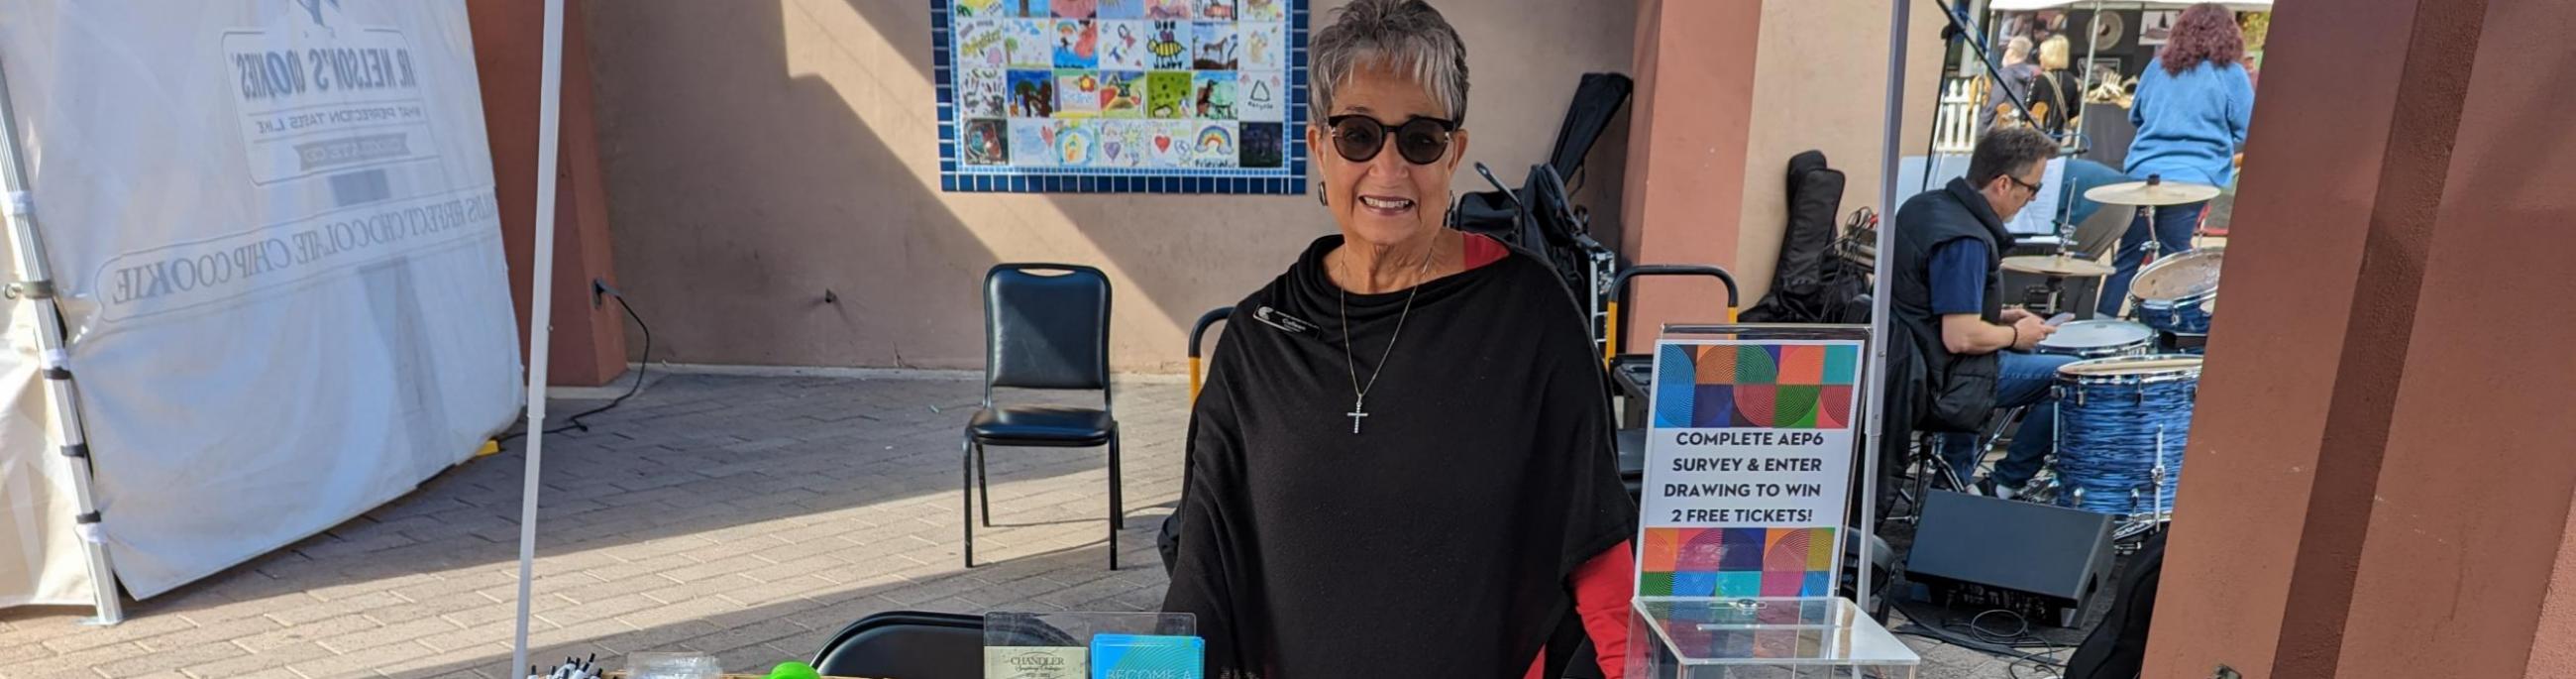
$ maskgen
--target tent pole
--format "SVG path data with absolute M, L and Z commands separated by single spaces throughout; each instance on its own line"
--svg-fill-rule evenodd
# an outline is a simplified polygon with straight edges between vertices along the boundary
M 2093 0 L 2087 26 L 2087 50 L 2082 64 L 2068 64 L 2068 68 L 2081 71 L 2080 84 L 2072 104 L 2073 110 L 2067 117 L 2071 121 L 2078 119 L 2086 110 L 2085 100 L 2092 88 L 2092 65 L 2097 53 L 2102 0 Z M 2057 223 L 2060 243 L 2059 251 L 2062 255 L 2073 246 L 2075 226 L 2071 218 L 2077 196 L 2070 191 L 2067 198 L 2061 201 Z M 2069 163 L 2076 158 L 2076 150 L 2090 151 L 2090 141 L 2079 128 L 2067 130 L 2066 138 L 2061 143 Z
M 1862 458 L 1863 534 L 1855 601 L 1860 610 L 1870 611 L 1871 562 L 1868 556 L 1869 533 L 1874 533 L 1877 521 L 1880 438 L 1883 434 L 1883 404 L 1888 376 L 1888 345 L 1896 335 L 1889 318 L 1893 230 L 1899 180 L 1898 176 L 1905 83 L 1910 1 L 1891 1 L 1889 52 L 1882 145 L 1880 199 L 1889 217 L 1877 229 L 1872 306 L 1869 372 L 1873 377 L 1865 382 L 1866 423 Z
M 517 587 L 516 626 L 511 664 L 503 676 L 517 676 L 528 664 L 533 561 L 535 553 L 546 404 L 556 224 L 555 208 L 560 108 L 564 0 L 546 0 L 544 9 L 537 158 L 537 188 L 531 283 L 525 437 L 527 444 L 523 483 Z
M 88 563 L 97 616 L 82 621 L 94 625 L 113 625 L 123 621 L 120 596 L 104 539 L 103 521 L 93 493 L 93 471 L 65 344 L 65 324 L 54 298 L 55 289 L 46 260 L 15 124 L 14 108 L 6 89 L 5 68 L 0 68 L 0 155 L 7 156 L 0 166 L 7 193 L 6 226 L 14 248 L 17 280 L 8 285 L 7 296 L 26 299 L 35 308 L 37 343 L 41 351 L 40 367 L 49 403 L 49 415 L 65 466 L 70 469 L 73 489 L 80 515 L 73 517 Z
M 2104 10 L 2102 0 L 2094 0 L 2087 27 L 2087 50 L 2082 64 L 2069 64 L 2069 69 L 2080 69 L 2081 76 L 2079 90 L 2074 104 L 2076 116 L 2084 112 L 2085 100 L 2093 86 L 2092 65 L 2098 54 L 2098 41 L 2100 30 L 2100 15 Z M 2090 143 L 2088 138 L 2082 145 L 2089 149 Z M 2081 136 L 2081 129 L 2073 131 L 2076 135 Z

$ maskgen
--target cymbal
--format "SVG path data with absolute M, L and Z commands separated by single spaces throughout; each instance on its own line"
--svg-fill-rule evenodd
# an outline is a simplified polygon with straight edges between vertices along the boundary
M 2086 199 L 2101 203 L 2137 206 L 2167 206 L 2206 201 L 2221 195 L 2221 188 L 2212 185 L 2169 181 L 2141 181 L 2100 186 L 2087 190 L 2084 195 Z
M 2054 276 L 2087 278 L 2107 276 L 2115 270 L 2111 267 L 2094 261 L 2061 255 L 2026 255 L 2003 258 L 2001 266 L 2005 270 Z

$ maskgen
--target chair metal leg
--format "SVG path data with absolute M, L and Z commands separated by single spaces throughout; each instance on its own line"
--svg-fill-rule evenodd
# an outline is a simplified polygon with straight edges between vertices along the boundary
M 1988 430 L 1980 432 L 1979 457 L 1981 461 L 1985 455 L 2001 443 L 2006 431 L 2016 431 L 2019 420 L 2028 414 L 2030 406 L 2015 406 L 2002 411 L 1999 417 L 1988 423 Z
M 965 567 L 970 569 L 975 566 L 973 555 L 973 534 L 975 506 L 974 501 L 975 490 L 974 477 L 974 445 L 971 439 L 961 442 L 961 525 L 963 529 L 964 544 L 963 549 Z
M 988 469 L 986 447 L 979 442 L 969 442 L 972 448 L 976 472 L 976 481 L 981 499 L 983 525 L 989 528 L 993 526 L 990 505 L 989 474 Z
M 1109 519 L 1109 568 L 1114 571 L 1118 569 L 1118 535 L 1123 526 L 1123 500 L 1120 464 L 1120 444 L 1118 434 L 1113 430 L 1108 447 Z
M 1899 492 L 1905 502 L 1905 510 L 1901 513 L 1891 512 L 1884 520 L 1907 524 L 1919 523 L 1923 505 L 1933 490 L 1945 489 L 1964 492 L 1964 487 L 1937 447 L 1938 436 L 1925 436 L 1907 447 L 1904 483 Z

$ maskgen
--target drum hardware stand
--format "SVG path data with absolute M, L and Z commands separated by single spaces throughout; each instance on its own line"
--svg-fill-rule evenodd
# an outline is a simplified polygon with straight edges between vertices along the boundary
M 2160 255 L 2161 243 L 2155 232 L 2156 214 L 2157 206 L 2153 205 L 2141 206 L 2149 231 L 2145 244 L 2144 254 L 2140 259 L 2139 265 L 2142 269 L 2146 263 L 2154 260 Z M 2151 187 L 2161 185 L 2162 181 L 2160 174 L 2151 174 L 2145 182 Z
M 2166 429 L 2162 426 L 2158 426 L 2155 464 L 2151 471 L 2155 492 L 2155 518 L 2151 523 L 2161 522 L 2169 519 L 2168 509 L 2164 504 L 2162 493 L 2166 489 L 2167 473 L 2165 450 L 2166 444 Z
M 2170 519 L 2169 509 L 2164 504 L 2162 494 L 2168 479 L 2168 469 L 2165 463 L 2166 427 L 2158 426 L 2155 450 L 2155 463 L 2151 470 L 2151 478 L 2153 497 L 2151 504 L 2154 511 L 2142 518 L 2132 515 L 2115 533 L 2114 537 L 2118 550 L 2123 554 L 2133 553 L 2142 544 L 2133 540 L 2153 533 Z M 2138 504 L 2137 491 L 2133 489 L 2131 495 L 2133 507 Z
M 2044 278 L 2047 291 L 2047 314 L 2054 315 L 2064 310 L 2064 285 L 2065 277 L 2061 275 L 2051 275 Z M 2073 226 L 2064 220 L 2050 220 L 2056 222 L 2054 230 L 2057 236 L 2056 254 L 2061 260 L 2070 255 L 2070 247 L 2075 237 Z M 2071 208 L 2073 201 L 2071 196 L 2065 202 Z M 2061 179 L 2061 183 L 2067 180 Z
M 2156 207 L 2149 205 L 2138 208 L 2149 228 L 2149 234 L 2136 267 L 2131 270 L 2127 285 L 2134 286 L 2136 274 L 2160 256 L 2160 244 L 2153 233 Z M 2140 320 L 2145 309 L 2133 299 L 2122 299 L 2119 303 L 2122 313 L 2118 317 L 2123 319 Z M 2133 298 L 2137 295 L 2133 286 L 2125 297 Z

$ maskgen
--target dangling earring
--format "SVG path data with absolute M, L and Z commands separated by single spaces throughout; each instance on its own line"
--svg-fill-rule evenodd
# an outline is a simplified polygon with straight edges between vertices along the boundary
M 1319 182 L 1315 185 L 1315 192 L 1319 205 L 1321 205 L 1329 207 L 1328 197 L 1325 191 L 1324 185 Z

